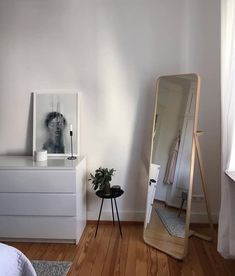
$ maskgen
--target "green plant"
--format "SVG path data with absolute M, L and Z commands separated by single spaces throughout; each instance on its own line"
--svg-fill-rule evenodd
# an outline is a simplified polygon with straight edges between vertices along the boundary
M 110 182 L 115 171 L 115 169 L 111 169 L 99 167 L 99 168 L 95 170 L 95 174 L 94 176 L 91 172 L 90 174 L 91 178 L 87 180 L 91 181 L 93 186 L 92 186 L 94 190 L 103 190 L 110 186 Z

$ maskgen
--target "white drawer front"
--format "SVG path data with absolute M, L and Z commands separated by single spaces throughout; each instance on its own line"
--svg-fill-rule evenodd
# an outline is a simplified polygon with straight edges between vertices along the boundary
M 12 216 L 6 217 L 8 216 L 0 216 L 0 238 L 15 238 L 38 239 L 76 239 L 76 217 L 33 217 L 17 216 L 19 217 Z
M 21 192 L 22 193 L 26 192 L 27 193 L 33 193 L 37 192 L 42 193 L 76 193 L 76 171 L 69 171 L 49 170 L 51 171 L 43 170 L 0 170 L 0 192 L 13 193 Z
M 2 193 L 0 196 L 0 215 L 22 215 L 27 216 L 31 215 L 40 216 L 76 216 L 76 196 L 71 194 L 34 194 L 26 193 L 28 194 L 14 193 Z

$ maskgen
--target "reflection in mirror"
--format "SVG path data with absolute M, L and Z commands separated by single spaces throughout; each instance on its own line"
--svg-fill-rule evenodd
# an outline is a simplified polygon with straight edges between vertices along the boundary
M 190 213 L 191 204 L 191 199 L 187 196 L 191 194 L 192 185 L 190 175 L 194 173 L 191 167 L 193 142 L 193 134 L 196 130 L 196 125 L 198 94 L 198 76 L 194 74 L 188 74 L 186 75 L 166 76 L 159 78 L 157 88 L 157 98 L 156 109 L 154 117 L 149 176 L 144 233 L 144 238 L 145 242 L 163 251 L 176 258 L 181 259 L 186 255 L 187 247 L 186 236 L 188 232 L 188 221 L 186 224 L 186 211 Z

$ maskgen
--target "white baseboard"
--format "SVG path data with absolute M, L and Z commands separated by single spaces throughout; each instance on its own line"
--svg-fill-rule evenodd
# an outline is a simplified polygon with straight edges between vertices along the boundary
M 119 217 L 121 221 L 144 221 L 145 213 L 144 211 L 119 211 Z M 101 216 L 101 220 L 112 220 L 112 213 L 111 211 L 107 211 L 103 210 Z M 97 220 L 98 216 L 98 212 L 88 211 L 87 212 L 87 219 L 90 220 Z M 117 219 L 116 212 L 114 213 L 115 219 L 116 221 Z
M 145 216 L 145 212 L 143 211 L 119 211 L 119 216 L 121 221 L 144 221 Z M 194 223 L 206 223 L 208 222 L 207 213 L 192 212 L 191 215 L 191 222 Z M 112 215 L 111 211 L 104 211 L 106 210 L 102 211 L 101 220 L 107 221 L 112 220 Z M 88 211 L 87 214 L 87 219 L 90 220 L 97 220 L 98 216 L 98 212 L 90 211 Z M 218 223 L 219 214 L 217 213 L 212 213 L 212 217 L 213 223 Z M 115 212 L 115 220 L 117 219 L 116 214 Z

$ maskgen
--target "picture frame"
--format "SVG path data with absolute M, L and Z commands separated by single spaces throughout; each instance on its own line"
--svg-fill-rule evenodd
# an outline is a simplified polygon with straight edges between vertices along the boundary
M 80 94 L 77 90 L 65 89 L 61 90 L 55 89 L 51 90 L 38 90 L 33 92 L 33 157 L 36 151 L 47 150 L 47 155 L 53 157 L 71 156 L 71 139 L 70 132 L 72 126 L 73 140 L 73 156 L 80 156 Z

